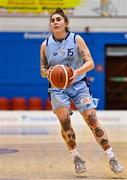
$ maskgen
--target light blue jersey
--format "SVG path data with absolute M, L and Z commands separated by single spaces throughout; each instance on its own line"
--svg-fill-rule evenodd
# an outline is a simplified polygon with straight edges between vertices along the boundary
M 88 109 L 96 108 L 98 103 L 98 99 L 94 99 L 91 94 L 89 90 L 89 87 L 86 80 L 86 73 L 82 75 L 78 76 L 74 84 L 73 84 L 69 87 L 65 89 L 61 89 L 52 87 L 48 89 L 48 90 L 50 94 L 52 107 L 54 111 L 58 108 L 64 106 L 68 107 L 69 110 L 70 108 L 70 100 L 72 99 L 80 113 Z M 77 47 L 75 37 L 76 39 L 76 34 L 72 33 L 68 33 L 67 37 L 61 42 L 56 41 L 53 36 L 50 36 L 46 41 L 46 54 L 48 65 L 49 67 L 54 66 L 58 64 L 63 64 L 73 68 L 73 69 L 77 69 L 81 67 L 84 63 L 82 58 Z
M 78 50 L 78 48 L 76 44 L 76 34 L 72 33 L 69 32 L 66 38 L 61 42 L 59 42 L 52 37 L 54 36 L 51 36 L 47 39 L 46 44 L 46 55 L 49 67 L 54 66 L 58 64 L 61 64 L 66 65 L 73 68 L 74 70 L 80 68 L 84 63 L 80 54 Z M 82 79 L 87 75 L 85 74 L 84 74 L 77 77 L 76 82 Z

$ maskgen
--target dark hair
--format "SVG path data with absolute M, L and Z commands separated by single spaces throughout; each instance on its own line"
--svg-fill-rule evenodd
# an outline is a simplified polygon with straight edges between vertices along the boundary
M 50 22 L 51 20 L 51 19 L 54 14 L 58 14 L 62 16 L 63 17 L 65 22 L 68 24 L 69 23 L 68 18 L 64 13 L 63 9 L 59 8 L 57 8 L 50 16 Z M 67 27 L 65 28 L 66 32 L 69 32 L 69 28 Z

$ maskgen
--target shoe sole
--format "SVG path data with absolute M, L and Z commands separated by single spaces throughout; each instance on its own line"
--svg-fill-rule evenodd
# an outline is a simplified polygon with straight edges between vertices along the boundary
M 77 171 L 76 174 L 81 174 L 86 172 L 86 169 L 82 169 L 81 171 Z
M 124 169 L 122 169 L 120 170 L 115 172 L 113 171 L 115 174 L 118 174 L 124 171 Z

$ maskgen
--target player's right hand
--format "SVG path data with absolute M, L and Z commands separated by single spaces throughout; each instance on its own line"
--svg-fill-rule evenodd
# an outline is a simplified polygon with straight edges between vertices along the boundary
M 70 86 L 74 83 L 76 79 L 78 74 L 77 75 L 77 70 L 73 70 L 73 74 L 70 79 L 69 86 Z
M 50 75 L 51 71 L 53 68 L 53 66 L 51 66 L 47 71 L 47 78 L 50 82 Z

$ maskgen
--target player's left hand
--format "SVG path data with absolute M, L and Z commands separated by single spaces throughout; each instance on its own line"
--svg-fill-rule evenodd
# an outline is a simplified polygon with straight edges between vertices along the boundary
M 69 84 L 70 87 L 75 81 L 78 74 L 77 75 L 77 70 L 73 70 L 73 74 L 69 81 L 70 81 Z

